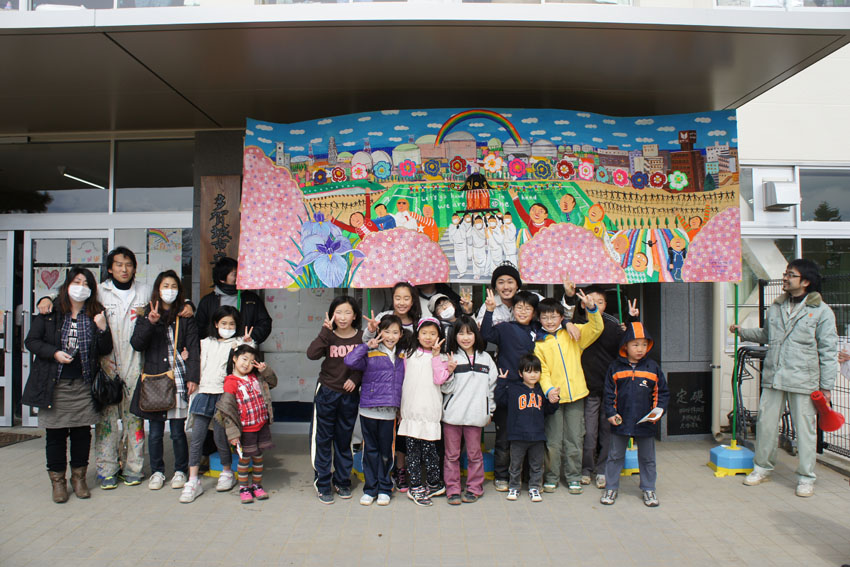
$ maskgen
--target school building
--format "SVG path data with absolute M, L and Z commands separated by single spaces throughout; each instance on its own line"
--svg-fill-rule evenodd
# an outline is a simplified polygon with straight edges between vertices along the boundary
M 0 21 L 0 76 L 0 294 L 2 344 L 0 426 L 10 426 L 31 361 L 22 344 L 38 297 L 60 284 L 64 268 L 74 263 L 100 270 L 107 250 L 125 244 L 138 254 L 140 280 L 172 266 L 189 282 L 196 302 L 209 290 L 210 259 L 218 251 L 235 255 L 243 137 L 246 117 L 284 123 L 371 110 L 402 108 L 563 108 L 625 117 L 738 108 L 739 152 L 740 167 L 744 278 L 739 293 L 743 316 L 753 316 L 759 278 L 778 278 L 787 260 L 802 255 L 818 261 L 829 274 L 850 272 L 850 159 L 845 138 L 850 126 L 850 10 L 842 0 L 531 0 L 301 3 L 277 0 L 4 0 Z M 676 438 L 717 433 L 730 407 L 731 337 L 726 333 L 734 302 L 731 284 L 650 284 L 629 287 L 656 342 L 656 353 L 669 376 L 678 413 L 671 412 L 664 431 Z M 318 366 L 302 354 L 318 330 L 334 290 L 264 290 L 276 328 L 263 347 L 282 382 L 273 394 L 279 403 L 311 402 Z M 23 407 L 23 425 L 37 425 L 37 416 Z M 384 305 L 378 291 L 370 296 L 376 311 Z M 751 407 L 756 393 L 752 388 L 744 393 Z M 307 430 L 303 422 L 278 426 Z

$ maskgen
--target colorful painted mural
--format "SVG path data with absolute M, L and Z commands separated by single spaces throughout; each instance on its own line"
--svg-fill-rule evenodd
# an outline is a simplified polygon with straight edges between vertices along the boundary
M 558 283 L 568 271 L 577 283 L 619 283 L 697 281 L 738 281 L 741 276 L 736 118 L 734 111 L 628 118 L 559 110 L 425 109 L 354 114 L 284 125 L 249 119 L 246 127 L 238 287 L 248 288 L 386 287 L 403 280 L 416 284 L 435 282 L 487 282 L 493 269 L 504 261 L 516 264 L 525 282 Z

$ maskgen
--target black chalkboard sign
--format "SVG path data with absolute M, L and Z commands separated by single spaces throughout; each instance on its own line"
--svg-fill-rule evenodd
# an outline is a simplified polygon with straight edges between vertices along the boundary
M 671 373 L 666 376 L 670 393 L 670 398 L 667 416 L 667 435 L 672 436 L 680 435 L 711 434 L 712 392 L 712 372 L 681 372 Z

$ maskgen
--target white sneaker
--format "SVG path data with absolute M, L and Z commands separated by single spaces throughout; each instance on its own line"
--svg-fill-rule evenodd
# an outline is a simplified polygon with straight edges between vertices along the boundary
M 761 472 L 757 470 L 753 470 L 745 479 L 743 482 L 744 485 L 751 486 L 756 486 L 762 483 L 766 482 L 770 480 L 768 475 Z
M 536 488 L 533 488 L 529 489 L 529 495 L 531 502 L 542 502 L 542 497 L 538 489 Z
M 360 505 L 367 506 L 369 506 L 374 502 L 375 498 L 370 495 L 366 494 L 363 494 L 359 501 Z
M 162 488 L 164 484 L 165 480 L 165 475 L 160 472 L 154 472 L 151 476 L 149 480 L 148 487 L 151 490 L 158 490 Z
M 377 500 L 377 504 L 380 506 L 386 506 L 390 504 L 391 500 L 390 494 L 386 494 L 382 493 L 378 495 Z
M 506 499 L 510 501 L 516 501 L 518 498 L 518 490 L 516 489 L 509 489 Z
M 805 483 L 801 482 L 797 484 L 796 493 L 797 497 L 811 497 L 814 493 L 814 483 Z
M 605 489 L 607 484 L 606 477 L 602 474 L 598 474 L 595 479 L 596 487 L 599 489 Z
M 186 474 L 180 471 L 176 471 L 172 479 L 170 484 L 172 489 L 182 489 L 185 485 L 187 481 Z
M 216 492 L 225 492 L 231 490 L 235 486 L 236 480 L 232 472 L 222 472 L 218 478 L 216 486 Z
M 191 480 L 185 483 L 181 494 L 179 500 L 182 503 L 190 503 L 203 493 L 203 487 L 199 479 L 195 479 L 194 481 Z

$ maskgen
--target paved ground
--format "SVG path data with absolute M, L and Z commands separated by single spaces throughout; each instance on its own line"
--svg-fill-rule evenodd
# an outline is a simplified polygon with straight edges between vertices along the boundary
M 0 448 L 0 515 L 0 565 L 120 566 L 125 565 L 495 565 L 663 566 L 741 565 L 836 566 L 850 561 L 850 491 L 847 477 L 819 465 L 816 495 L 807 500 L 794 496 L 793 458 L 783 453 L 774 481 L 758 487 L 743 487 L 741 477 L 716 479 L 705 465 L 711 443 L 659 443 L 659 509 L 646 509 L 640 500 L 636 477 L 624 480 L 616 506 L 601 507 L 595 487 L 576 497 L 563 491 L 544 495 L 544 503 L 532 504 L 525 498 L 510 503 L 490 486 L 480 502 L 452 508 L 440 497 L 432 508 L 418 508 L 406 498 L 395 498 L 389 508 L 359 506 L 360 489 L 355 485 L 355 499 L 322 506 L 314 497 L 305 436 L 275 436 L 277 449 L 267 457 L 266 483 L 272 497 L 266 502 L 240 505 L 237 493 L 215 494 L 213 478 L 203 480 L 208 491 L 193 504 L 178 504 L 179 492 L 168 487 L 153 493 L 144 485 L 111 491 L 93 490 L 92 499 L 57 505 L 50 500 L 50 484 L 43 465 L 43 438 Z

